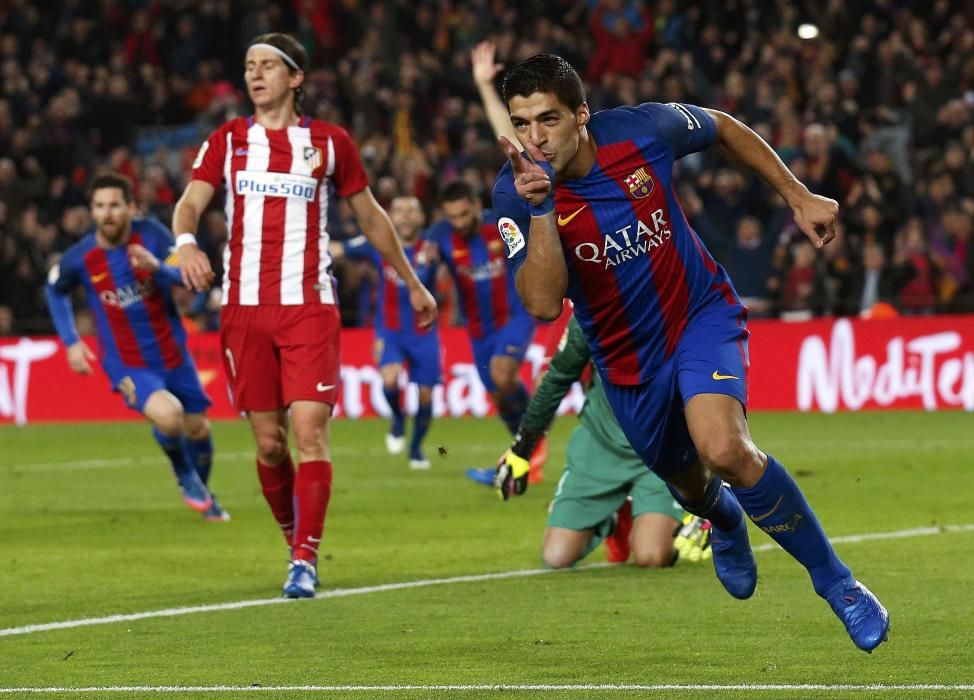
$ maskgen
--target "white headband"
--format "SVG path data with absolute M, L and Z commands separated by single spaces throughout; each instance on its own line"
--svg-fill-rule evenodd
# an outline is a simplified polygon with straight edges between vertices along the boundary
M 280 56 L 284 62 L 297 71 L 303 71 L 294 60 L 287 54 L 279 48 L 267 43 L 256 43 L 251 45 L 248 49 L 257 48 L 267 49 Z

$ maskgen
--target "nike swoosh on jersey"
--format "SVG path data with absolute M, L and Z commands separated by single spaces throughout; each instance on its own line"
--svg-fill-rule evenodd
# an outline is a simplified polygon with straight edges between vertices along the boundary
M 565 226 L 568 224 L 589 205 L 585 204 L 575 211 L 566 217 L 558 216 L 557 221 L 558 226 Z
M 319 382 L 316 386 L 316 390 L 319 392 L 325 392 L 334 388 L 336 386 L 333 384 L 326 385 Z
M 107 277 L 109 273 L 108 272 L 104 272 L 91 276 L 91 282 L 96 284 Z
M 721 375 L 718 370 L 714 370 L 712 377 L 715 381 L 716 380 L 739 379 L 739 377 L 732 375 Z

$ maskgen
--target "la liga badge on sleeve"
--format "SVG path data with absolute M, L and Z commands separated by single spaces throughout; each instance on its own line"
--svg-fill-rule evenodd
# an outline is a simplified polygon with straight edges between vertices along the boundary
M 508 249 L 508 257 L 511 258 L 524 247 L 525 243 L 524 237 L 516 223 L 513 219 L 506 217 L 501 217 L 497 223 L 498 230 Z

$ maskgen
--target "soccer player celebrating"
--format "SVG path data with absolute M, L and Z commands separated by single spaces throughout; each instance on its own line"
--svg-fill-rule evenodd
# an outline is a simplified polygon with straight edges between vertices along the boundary
M 628 561 L 631 552 L 637 565 L 652 568 L 669 566 L 675 562 L 674 533 L 681 523 L 683 512 L 659 477 L 646 467 L 630 445 L 609 407 L 599 376 L 594 373 L 580 417 L 581 424 L 573 433 L 567 447 L 567 462 L 550 508 L 542 546 L 542 558 L 546 566 L 554 568 L 570 567 L 583 558 L 605 538 L 608 561 L 616 563 Z M 560 403 L 575 381 L 582 379 L 591 362 L 591 353 L 577 321 L 572 318 L 558 350 L 529 404 L 513 443 L 498 465 L 496 485 L 503 499 L 525 490 L 528 470 L 528 457 L 554 417 Z
M 186 504 L 212 521 L 229 520 L 229 516 L 207 490 L 214 450 L 206 410 L 211 403 L 200 383 L 192 357 L 186 349 L 186 336 L 171 293 L 172 286 L 182 284 L 179 269 L 166 262 L 174 243 L 172 234 L 155 219 L 134 218 L 133 196 L 128 180 L 114 173 L 96 176 L 90 186 L 90 209 L 96 228 L 63 253 L 60 263 L 51 269 L 45 291 L 52 319 L 65 346 L 70 369 L 81 374 L 91 374 L 95 354 L 78 335 L 72 312 L 71 291 L 82 286 L 97 323 L 100 361 L 114 391 L 121 393 L 127 406 L 142 413 L 153 425 L 153 436 L 167 455 Z
M 484 386 L 491 393 L 500 418 L 512 434 L 516 432 L 529 399 L 528 391 L 519 377 L 520 366 L 534 333 L 535 323 L 522 304 L 514 285 L 514 278 L 505 261 L 505 245 L 502 239 L 503 232 L 512 221 L 497 216 L 490 210 L 483 210 L 468 183 L 458 180 L 447 184 L 441 195 L 441 205 L 446 218 L 431 227 L 428 236 L 430 254 L 444 262 L 457 284 L 461 309 L 471 343 L 477 371 Z M 493 483 L 493 468 L 467 470 L 468 476 L 489 485 Z M 531 483 L 541 482 L 541 470 L 540 465 L 532 471 Z
M 379 272 L 379 292 L 377 301 L 375 355 L 383 383 L 384 394 L 392 414 L 390 429 L 386 437 L 387 452 L 400 455 L 405 445 L 405 418 L 402 407 L 400 380 L 404 364 L 408 366 L 409 378 L 419 389 L 418 405 L 409 447 L 409 468 L 419 470 L 431 468 L 421 445 L 432 423 L 432 395 L 434 386 L 442 381 L 440 342 L 436 326 L 422 328 L 409 302 L 408 288 L 393 266 L 384 260 L 363 235 L 342 243 L 331 243 L 332 256 L 367 257 Z M 389 215 L 399 235 L 407 258 L 425 287 L 433 288 L 437 268 L 428 258 L 420 236 L 426 216 L 418 199 L 409 195 L 393 198 L 389 208 Z
M 230 238 L 225 248 L 221 330 L 223 358 L 235 406 L 246 413 L 255 439 L 258 475 L 265 497 L 291 548 L 291 561 L 283 590 L 287 597 L 313 598 L 318 582 L 316 561 L 333 482 L 329 448 L 329 422 L 339 383 L 340 323 L 330 265 L 326 224 L 330 189 L 347 200 L 366 236 L 404 281 L 420 328 L 432 325 L 437 305 L 409 265 L 388 216 L 376 202 L 353 140 L 343 128 L 299 114 L 307 56 L 298 40 L 276 32 L 255 37 L 245 54 L 244 79 L 256 114 L 231 120 L 216 129 L 200 147 L 191 180 L 173 212 L 183 278 L 194 289 L 206 288 L 211 268 L 194 237 L 200 218 L 218 188 L 226 185 L 225 207 Z M 294 435 L 300 465 L 295 470 L 288 443 L 289 421 Z
M 562 57 L 536 54 L 505 74 L 502 94 L 524 153 L 507 139 L 500 140 L 509 160 L 496 179 L 493 202 L 498 215 L 514 222 L 505 235 L 519 293 L 532 315 L 547 320 L 558 315 L 567 294 L 592 352 L 609 403 L 633 448 L 669 485 L 684 509 L 713 523 L 713 558 L 717 576 L 729 593 L 742 600 L 751 596 L 757 583 L 756 564 L 749 544 L 744 513 L 807 569 L 816 592 L 827 601 L 858 647 L 869 652 L 888 637 L 889 613 L 837 556 L 801 490 L 777 460 L 756 448 L 746 422 L 747 313 L 724 270 L 713 259 L 687 223 L 672 186 L 673 163 L 682 156 L 716 145 L 722 153 L 759 173 L 791 206 L 796 223 L 818 248 L 834 239 L 837 202 L 811 193 L 755 133 L 726 113 L 687 105 L 650 103 L 590 114 L 580 77 Z

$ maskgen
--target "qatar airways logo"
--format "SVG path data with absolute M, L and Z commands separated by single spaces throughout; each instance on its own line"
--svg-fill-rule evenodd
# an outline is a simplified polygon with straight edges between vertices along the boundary
M 833 412 L 842 406 L 856 411 L 871 400 L 879 406 L 890 406 L 898 400 L 919 397 L 926 411 L 945 406 L 961 406 L 967 410 L 974 410 L 974 352 L 957 353 L 962 344 L 962 336 L 953 330 L 910 338 L 894 337 L 887 344 L 884 358 L 867 355 L 857 356 L 853 326 L 847 319 L 835 322 L 829 348 L 820 336 L 810 336 L 804 340 L 799 354 L 797 396 L 798 408 L 804 411 L 812 410 L 816 403 L 823 412 Z
M 151 296 L 155 292 L 155 287 L 152 278 L 147 278 L 139 282 L 112 290 L 104 290 L 99 293 L 99 299 L 103 305 L 124 309 L 143 301 Z
M 285 197 L 291 197 L 308 201 L 315 200 L 319 180 L 310 177 L 285 173 L 278 173 L 244 170 L 236 172 L 236 194 L 241 196 L 254 195 Z
M 458 275 L 471 279 L 476 282 L 495 279 L 507 274 L 507 268 L 503 258 L 495 258 L 483 263 L 475 266 L 467 265 L 456 265 Z
M 648 225 L 641 220 L 637 220 L 635 225 L 631 224 L 612 233 L 606 234 L 601 245 L 593 242 L 587 242 L 576 245 L 574 252 L 577 258 L 585 262 L 602 265 L 607 269 L 642 256 L 661 246 L 672 238 L 672 232 L 663 215 L 663 209 L 656 209 L 651 216 L 651 221 Z

